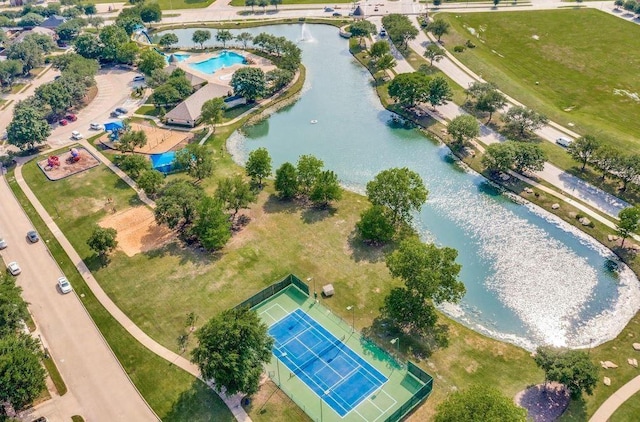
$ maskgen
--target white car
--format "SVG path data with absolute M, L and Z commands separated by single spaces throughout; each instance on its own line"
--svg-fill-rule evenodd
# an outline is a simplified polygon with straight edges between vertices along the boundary
M 10 273 L 14 276 L 16 276 L 20 274 L 21 273 L 21 269 L 17 262 L 13 261 L 15 262 L 10 262 L 7 267 Z
M 83 135 L 81 133 L 77 131 L 73 131 L 71 137 L 74 140 L 79 140 L 83 139 Z
M 566 148 L 570 146 L 571 145 L 573 141 L 570 139 L 560 136 L 562 137 L 560 137 L 556 139 L 556 143 L 561 146 Z
M 103 126 L 101 124 L 97 123 L 91 123 L 90 125 L 90 129 L 93 130 L 102 130 L 103 128 Z
M 66 277 L 60 277 L 58 280 L 58 286 L 61 292 L 64 294 L 70 293 L 73 289 Z
M 0 250 L 7 248 L 8 244 L 7 243 L 4 239 L 0 238 Z

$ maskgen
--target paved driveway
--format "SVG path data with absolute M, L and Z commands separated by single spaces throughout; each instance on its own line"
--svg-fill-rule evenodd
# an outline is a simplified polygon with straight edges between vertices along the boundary
M 52 416 L 52 420 L 69 420 L 73 414 L 80 414 L 88 421 L 152 421 L 157 419 L 132 384 L 75 294 L 62 295 L 56 288 L 56 279 L 62 274 L 54 259 L 50 255 L 42 241 L 35 244 L 29 244 L 25 236 L 32 226 L 4 180 L 0 177 L 0 232 L 10 246 L 0 253 L 5 262 L 16 261 L 20 264 L 23 273 L 17 277 L 18 284 L 23 288 L 23 297 L 30 304 L 29 308 L 69 389 L 69 398 L 65 395 L 59 405 L 47 406 L 38 409 Z

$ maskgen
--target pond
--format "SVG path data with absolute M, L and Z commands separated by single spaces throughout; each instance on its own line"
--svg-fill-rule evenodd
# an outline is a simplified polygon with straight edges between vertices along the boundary
M 329 26 L 296 24 L 263 27 L 245 30 L 254 33 L 267 32 L 296 41 L 303 51 L 303 62 L 307 70 L 307 80 L 298 101 L 257 124 L 235 133 L 229 140 L 229 148 L 238 162 L 242 163 L 250 151 L 262 147 L 269 149 L 275 169 L 288 160 L 294 164 L 301 154 L 312 154 L 322 159 L 326 167 L 336 172 L 346 188 L 363 193 L 365 186 L 379 171 L 393 167 L 408 167 L 421 175 L 430 192 L 428 201 L 415 219 L 415 225 L 424 240 L 459 250 L 458 262 L 462 265 L 461 278 L 468 290 L 460 305 L 444 305 L 442 311 L 479 332 L 531 349 L 540 344 L 575 347 L 587 347 L 601 343 L 616 336 L 640 307 L 640 288 L 636 276 L 622 263 L 618 273 L 611 272 L 607 265 L 608 259 L 614 259 L 610 251 L 588 236 L 538 207 L 511 198 L 490 185 L 483 177 L 463 168 L 452 156 L 446 147 L 431 141 L 418 131 L 394 127 L 390 122 L 392 115 L 382 107 L 371 84 L 371 75 L 349 54 L 347 41 L 339 37 L 337 29 Z M 191 37 L 194 29 L 175 30 L 181 46 L 192 46 Z

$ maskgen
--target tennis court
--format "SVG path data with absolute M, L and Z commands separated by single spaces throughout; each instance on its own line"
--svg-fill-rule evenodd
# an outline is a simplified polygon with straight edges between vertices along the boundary
M 276 323 L 270 328 L 269 333 L 275 339 L 274 354 L 298 377 L 330 406 L 339 416 L 344 416 L 386 382 L 388 379 L 343 343 L 344 338 L 339 339 L 325 329 L 316 321 L 299 308 Z

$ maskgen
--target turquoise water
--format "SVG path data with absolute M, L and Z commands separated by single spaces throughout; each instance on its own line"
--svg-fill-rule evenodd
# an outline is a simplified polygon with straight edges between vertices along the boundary
M 222 51 L 220 54 L 205 61 L 189 64 L 189 67 L 207 74 L 212 74 L 216 71 L 222 68 L 231 66 L 235 64 L 243 64 L 247 62 L 242 55 L 229 51 Z
M 295 162 L 301 154 L 312 154 L 322 159 L 326 167 L 337 172 L 344 187 L 362 193 L 367 182 L 383 169 L 406 166 L 419 173 L 430 191 L 429 200 L 415 219 L 415 225 L 424 240 L 456 248 L 459 252 L 458 260 L 462 266 L 461 277 L 468 289 L 461 305 L 444 305 L 443 310 L 456 319 L 482 333 L 529 348 L 539 344 L 578 347 L 588 347 L 613 338 L 626 324 L 640 306 L 640 290 L 636 276 L 624 265 L 619 275 L 606 270 L 607 260 L 612 257 L 608 250 L 576 229 L 533 205 L 520 203 L 491 186 L 484 178 L 463 168 L 450 154 L 447 148 L 429 140 L 418 131 L 396 128 L 389 124 L 392 115 L 382 107 L 371 84 L 370 74 L 351 57 L 346 40 L 340 38 L 335 28 L 319 25 L 283 25 L 250 29 L 251 33 L 269 32 L 299 42 L 307 72 L 305 86 L 298 101 L 257 124 L 232 135 L 228 145 L 236 160 L 242 164 L 250 151 L 264 146 L 270 151 L 275 169 L 286 161 Z M 188 47 L 194 29 L 174 31 L 183 44 Z

